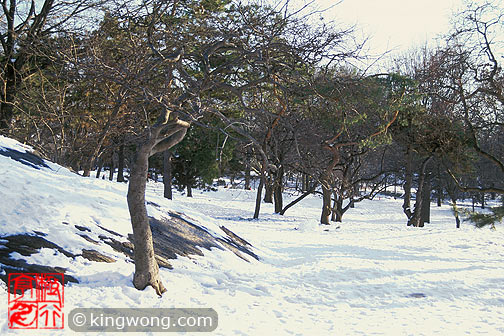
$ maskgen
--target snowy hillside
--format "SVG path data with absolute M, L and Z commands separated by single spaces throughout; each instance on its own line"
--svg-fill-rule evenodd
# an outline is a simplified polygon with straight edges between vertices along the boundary
M 23 234 L 39 235 L 57 245 L 73 257 L 51 248 L 43 248 L 37 253 L 27 256 L 16 254 L 9 256 L 30 263 L 63 268 L 80 282 L 65 285 L 65 315 L 75 308 L 169 308 L 174 307 L 213 308 L 219 315 L 219 325 L 212 335 L 425 335 L 504 334 L 504 227 L 497 224 L 497 230 L 477 229 L 465 221 L 457 231 L 449 206 L 432 207 L 432 221 L 423 228 L 407 228 L 400 201 L 385 197 L 360 203 L 346 214 L 340 227 L 318 225 L 321 200 L 316 196 L 307 197 L 283 216 L 273 214 L 272 205 L 263 204 L 261 218 L 252 221 L 255 191 L 222 188 L 215 192 L 195 192 L 192 199 L 175 192 L 173 202 L 163 198 L 162 183 L 149 182 L 147 194 L 149 216 L 160 219 L 176 212 L 200 225 L 216 239 L 229 239 L 220 227 L 224 226 L 252 244 L 251 253 L 257 254 L 259 261 L 244 252 L 241 258 L 222 246 L 201 250 L 204 254 L 168 260 L 173 269 L 161 268 L 161 276 L 168 291 L 159 299 L 151 287 L 139 292 L 132 285 L 134 266 L 124 254 L 104 243 L 103 237 L 116 237 L 117 241 L 124 242 L 131 230 L 126 202 L 126 184 L 77 176 L 66 169 L 45 161 L 46 167 L 23 162 L 12 153 L 24 152 L 30 148 L 0 136 L 0 150 L 11 149 L 10 156 L 0 155 L 0 237 Z M 7 320 L 7 304 L 0 306 L 0 334 L 37 334 L 32 331 L 9 331 Z M 104 256 L 114 259 L 111 263 L 91 261 L 83 257 L 82 250 L 97 250 Z M 67 328 L 63 330 L 46 330 L 43 335 L 74 335 L 73 331 Z M 0 301 L 7 303 L 7 287 L 2 283 Z

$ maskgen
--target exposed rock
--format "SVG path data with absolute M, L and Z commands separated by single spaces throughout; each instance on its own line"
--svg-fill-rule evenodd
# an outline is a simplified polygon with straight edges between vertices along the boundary
M 84 232 L 85 231 L 90 232 L 92 231 L 88 228 L 83 226 L 75 225 L 73 226 L 79 230 Z
M 202 249 L 210 250 L 211 248 L 228 249 L 244 260 L 249 261 L 248 257 L 259 259 L 250 249 L 251 244 L 222 225 L 221 229 L 228 236 L 224 238 L 217 238 L 213 236 L 203 227 L 191 222 L 189 218 L 185 217 L 181 214 L 170 212 L 169 217 L 158 219 L 150 217 L 150 222 L 156 259 L 160 267 L 172 269 L 169 259 L 175 259 L 179 256 L 203 255 Z M 7 282 L 8 274 L 25 272 L 32 273 L 65 273 L 67 269 L 42 265 L 30 264 L 23 259 L 17 260 L 10 257 L 11 253 L 16 252 L 24 256 L 28 256 L 39 252 L 41 248 L 50 248 L 74 259 L 75 255 L 42 237 L 48 235 L 42 232 L 34 231 L 35 235 L 15 235 L 0 237 L 0 263 L 5 272 L 0 278 Z M 85 240 L 98 246 L 104 243 L 110 246 L 116 251 L 123 253 L 132 263 L 134 259 L 134 247 L 131 234 L 127 238 L 116 232 L 98 225 L 100 229 L 114 236 L 122 238 L 123 242 L 105 234 L 98 234 L 100 241 L 95 240 L 83 233 L 78 234 Z M 88 249 L 82 249 L 82 257 L 92 261 L 112 263 L 116 261 L 114 258 L 107 256 L 96 250 Z M 75 277 L 65 275 L 65 282 L 78 282 Z M 88 227 L 75 225 L 78 230 L 92 232 Z M 68 225 L 67 221 L 62 223 Z
M 111 230 L 99 225 L 97 225 L 98 227 L 107 232 L 119 237 L 122 237 L 122 235 L 112 230 Z
M 412 293 L 408 295 L 408 297 L 415 298 L 423 298 L 428 297 L 423 293 Z
M 0 239 L 8 241 L 0 244 L 6 247 L 0 250 L 0 258 L 8 257 L 10 253 L 17 252 L 24 256 L 30 256 L 30 255 L 38 252 L 42 248 L 47 248 L 54 249 L 58 251 L 68 257 L 75 257 L 72 253 L 68 252 L 59 246 L 41 237 L 27 234 L 19 234 L 17 235 L 5 236 L 0 238 Z
M 80 234 L 79 236 L 80 236 L 86 240 L 87 241 L 92 243 L 96 245 L 99 245 L 100 243 L 98 241 L 94 240 L 88 236 L 84 234 Z
M 82 252 L 82 257 L 91 261 L 102 262 L 111 263 L 116 262 L 116 260 L 101 253 L 95 250 L 91 250 L 83 249 Z
M 59 246 L 39 236 L 29 235 L 28 234 L 22 235 L 16 235 L 0 237 L 0 264 L 2 264 L 2 268 L 5 272 L 0 275 L 0 279 L 7 283 L 9 274 L 12 273 L 65 273 L 66 269 L 65 268 L 34 264 L 30 264 L 23 259 L 14 259 L 10 257 L 11 253 L 16 252 L 24 256 L 29 256 L 40 251 L 41 248 L 49 248 L 58 251 L 68 257 L 74 257 L 74 255 L 66 251 Z M 65 274 L 64 279 L 65 283 L 70 282 L 78 283 L 78 281 L 75 277 Z
M 49 167 L 42 158 L 33 153 L 28 152 L 24 152 L 19 151 L 9 148 L 0 148 L 0 155 L 8 157 L 16 161 L 33 168 L 38 169 L 41 167 L 49 168 Z

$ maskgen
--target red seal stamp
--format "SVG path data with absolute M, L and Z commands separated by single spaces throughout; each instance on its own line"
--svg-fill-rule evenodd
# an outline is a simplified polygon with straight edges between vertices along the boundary
M 8 279 L 8 285 L 9 289 L 8 298 L 8 307 L 9 329 L 63 329 L 64 325 L 63 309 L 64 303 L 64 274 L 60 273 L 10 273 Z

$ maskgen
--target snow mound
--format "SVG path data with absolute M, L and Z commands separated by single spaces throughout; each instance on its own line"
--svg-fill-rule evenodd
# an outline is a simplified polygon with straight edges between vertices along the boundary
M 5 281 L 10 272 L 65 272 L 68 279 L 76 282 L 84 274 L 93 272 L 96 263 L 114 263 L 111 270 L 126 264 L 130 265 L 127 269 L 132 273 L 133 248 L 130 223 L 126 200 L 126 184 L 81 177 L 60 166 L 38 157 L 31 148 L 16 141 L 2 136 L 0 140 L 0 193 L 3 197 L 0 203 L 0 262 L 2 269 L 0 277 Z M 165 200 L 154 198 L 156 202 L 149 200 L 148 205 L 156 255 L 160 267 L 173 268 L 168 259 L 174 259 L 180 256 L 203 255 L 202 249 L 218 249 L 231 251 L 243 260 L 258 259 L 257 255 L 251 251 L 251 246 L 228 229 L 209 223 L 202 225 L 196 219 L 187 217 L 182 213 L 168 212 L 170 203 Z M 208 219 L 200 216 L 203 222 Z

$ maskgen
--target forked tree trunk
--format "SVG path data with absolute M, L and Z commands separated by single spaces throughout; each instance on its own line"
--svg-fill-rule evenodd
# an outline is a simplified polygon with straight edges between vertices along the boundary
M 160 297 L 166 290 L 161 281 L 159 274 L 159 269 L 154 252 L 152 235 L 146 207 L 146 201 L 145 196 L 149 163 L 149 157 L 156 153 L 168 150 L 183 139 L 190 124 L 182 121 L 176 120 L 167 124 L 173 128 L 166 130 L 167 125 L 163 123 L 149 130 L 148 136 L 148 140 L 137 149 L 131 171 L 129 180 L 127 197 L 129 213 L 130 213 L 133 232 L 135 267 L 135 272 L 133 281 L 134 287 L 140 290 L 144 289 L 149 285 L 153 287 Z M 167 120 L 169 115 L 161 116 L 159 120 Z M 159 135 L 164 131 L 163 135 Z
M 164 197 L 171 200 L 173 197 L 172 189 L 171 156 L 172 156 L 171 152 L 167 150 L 168 151 L 164 151 L 163 156 L 163 175 L 164 193 Z
M 148 163 L 151 147 L 149 144 L 142 145 L 135 155 L 133 167 L 132 167 L 129 181 L 127 199 L 133 229 L 134 243 L 135 272 L 133 282 L 136 288 L 142 290 L 151 285 L 159 296 L 166 291 L 159 277 L 159 268 L 155 257 L 153 245 L 152 235 L 147 213 L 145 196 L 148 168 Z

